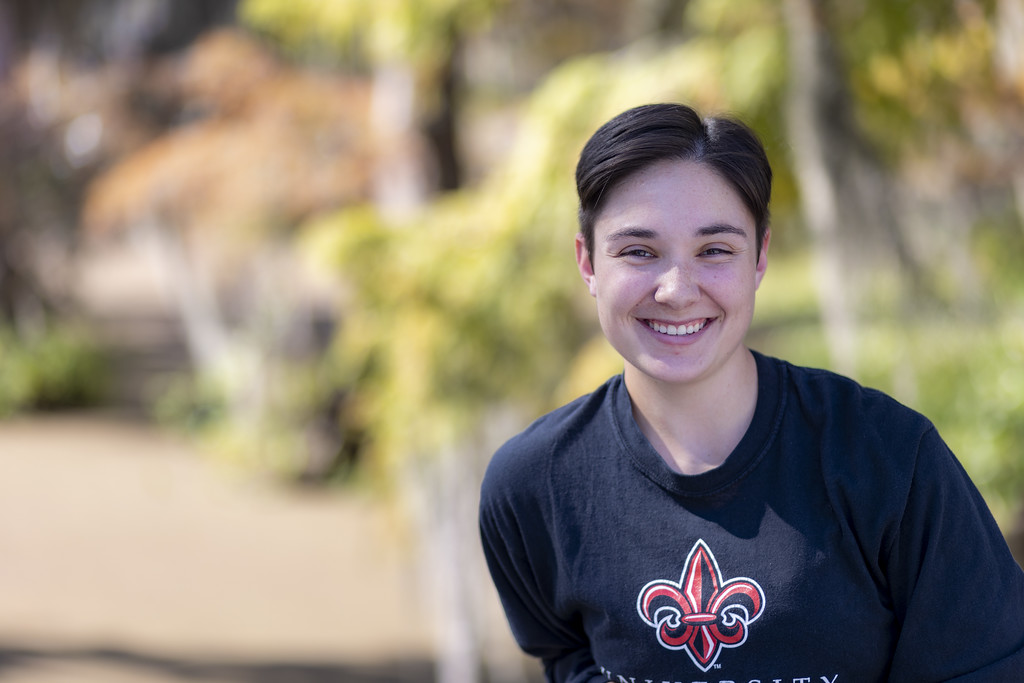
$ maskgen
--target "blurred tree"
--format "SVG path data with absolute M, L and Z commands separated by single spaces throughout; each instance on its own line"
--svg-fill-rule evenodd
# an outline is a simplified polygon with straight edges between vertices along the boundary
M 919 316 L 932 314 L 950 301 L 976 311 L 983 300 L 980 278 L 971 259 L 971 226 L 992 209 L 987 205 L 994 192 L 1010 193 L 1024 146 L 1020 130 L 1021 99 L 997 73 L 994 48 L 1013 23 L 980 2 L 946 4 L 866 2 L 853 4 L 816 0 L 789 0 L 784 4 L 790 60 L 787 138 L 792 142 L 793 170 L 799 180 L 804 219 L 818 248 L 820 308 L 834 365 L 854 375 L 864 363 L 857 329 L 879 315 Z
M 186 42 L 211 25 L 229 16 L 234 1 L 176 3 L 177 11 L 169 13 L 167 3 L 146 3 L 145 7 L 122 0 L 92 0 L 88 2 L 1 0 L 0 13 L 0 132 L 5 140 L 0 157 L 0 273 L 4 281 L 0 306 L 0 320 L 21 329 L 57 304 L 68 305 L 56 282 L 41 273 L 40 248 L 55 244 L 58 252 L 71 250 L 83 188 L 103 162 L 135 142 L 146 122 L 125 126 L 118 141 L 115 126 L 104 129 L 102 114 L 124 122 L 126 111 L 114 112 L 123 82 L 109 73 L 101 73 L 103 62 L 126 56 L 146 55 Z M 107 20 L 131 14 L 136 20 L 130 25 Z
M 853 222 L 851 212 L 861 206 L 861 197 L 855 195 L 861 181 L 878 169 L 867 163 L 863 140 L 852 114 L 845 76 L 825 12 L 825 3 L 808 0 L 787 0 L 784 5 L 788 36 L 790 69 L 788 113 L 789 117 L 788 133 L 793 143 L 794 167 L 800 186 L 804 217 L 814 238 L 821 312 L 832 361 L 840 371 L 850 375 L 855 372 L 857 346 L 853 304 L 848 293 L 849 276 L 844 261 L 844 234 L 849 233 Z
M 67 290 L 69 266 L 77 243 L 76 227 L 84 189 L 102 164 L 154 133 L 154 116 L 131 95 L 145 92 L 145 88 L 132 88 L 131 69 L 118 60 L 149 55 L 189 40 L 212 22 L 222 21 L 234 3 L 228 0 L 179 2 L 172 18 L 168 2 L 135 3 L 122 0 L 90 0 L 85 2 L 4 0 L 0 4 L 0 198 L 0 328 L 11 327 L 20 343 L 32 346 L 51 333 L 59 337 L 64 333 L 53 328 L 65 325 L 74 308 L 74 296 Z
M 849 63 L 846 80 L 853 87 L 855 116 L 884 163 L 889 179 L 897 183 L 887 196 L 900 198 L 895 208 L 910 251 L 928 265 L 955 266 L 960 291 L 969 294 L 961 301 L 971 307 L 979 305 L 977 275 L 961 256 L 970 253 L 970 226 L 989 210 L 984 205 L 994 193 L 1010 193 L 1024 146 L 1022 97 L 1007 69 L 1006 51 L 998 46 L 1013 44 L 1013 12 L 1004 9 L 1016 1 L 995 4 L 967 0 L 955 3 L 904 3 L 867 2 L 859 12 L 837 4 L 831 9 L 836 24 L 845 26 L 836 41 Z M 930 223 L 920 222 L 925 208 L 940 204 L 947 216 L 929 214 Z M 934 292 L 937 277 L 932 267 L 930 287 Z M 949 246 L 938 252 L 935 248 L 947 240 Z
M 318 410 L 328 410 L 331 391 L 326 388 L 303 397 L 293 397 L 289 375 L 302 376 L 295 364 L 316 356 L 323 343 L 320 329 L 335 319 L 333 298 L 291 250 L 291 229 L 308 216 L 368 198 L 373 153 L 363 133 L 368 124 L 369 92 L 362 80 L 297 70 L 283 64 L 259 42 L 237 30 L 224 30 L 206 34 L 169 64 L 168 83 L 194 118 L 123 158 L 92 183 L 83 215 L 83 224 L 95 236 L 123 230 L 152 255 L 177 304 L 200 381 L 208 383 L 223 405 L 225 425 L 246 436 L 238 450 L 248 450 L 250 463 L 262 462 L 285 473 L 320 477 L 333 466 L 339 444 L 326 442 L 327 452 L 311 452 L 298 441 Z
M 1008 91 L 1015 102 L 1012 114 L 1017 124 L 1013 131 L 1014 143 L 1011 148 L 1019 152 L 1024 145 L 1024 132 L 1019 121 L 1024 120 L 1024 51 L 1024 0 L 1000 0 L 997 4 L 995 50 L 994 56 L 997 75 L 1001 86 Z M 1024 154 L 1015 154 L 1012 174 L 1018 215 L 1021 225 L 1024 225 Z
M 362 0 L 332 4 L 303 0 L 247 0 L 241 7 L 241 17 L 250 24 L 271 35 L 294 53 L 324 52 L 335 55 L 354 55 L 373 72 L 374 90 L 372 125 L 378 151 L 376 193 L 379 205 L 400 213 L 421 204 L 435 191 L 456 189 L 463 182 L 457 133 L 461 91 L 460 52 L 464 34 L 488 19 L 501 0 L 392 0 L 385 2 Z

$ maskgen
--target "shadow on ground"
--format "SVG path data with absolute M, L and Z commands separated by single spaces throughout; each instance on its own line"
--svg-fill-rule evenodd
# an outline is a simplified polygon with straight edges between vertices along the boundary
M 53 665 L 87 665 L 118 672 L 119 676 L 134 675 L 134 680 L 175 681 L 216 681 L 226 683 L 429 683 L 434 680 L 434 666 L 431 662 L 414 660 L 366 665 L 351 665 L 332 662 L 316 663 L 292 661 L 219 661 L 215 659 L 166 656 L 113 648 L 33 648 L 0 646 L 0 681 L 12 674 L 28 675 L 35 669 L 45 669 Z

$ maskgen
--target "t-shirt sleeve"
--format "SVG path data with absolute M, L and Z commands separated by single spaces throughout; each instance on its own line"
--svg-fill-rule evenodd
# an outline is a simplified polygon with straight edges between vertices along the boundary
M 480 512 L 480 530 L 484 554 L 513 635 L 520 646 L 525 652 L 542 660 L 547 680 L 552 683 L 587 683 L 607 680 L 593 660 L 587 637 L 578 621 L 563 618 L 554 611 L 552 589 L 556 570 L 546 550 L 542 527 L 536 527 L 537 520 L 520 520 L 514 509 L 503 496 L 488 493 L 489 482 L 485 481 Z M 535 538 L 527 545 L 524 524 L 529 525 Z
M 899 530 L 889 550 L 887 574 L 896 615 L 901 621 L 901 629 L 892 663 L 890 681 L 1020 681 L 1024 671 L 1024 573 L 1013 558 L 981 495 L 941 438 L 933 428 L 923 435 Z

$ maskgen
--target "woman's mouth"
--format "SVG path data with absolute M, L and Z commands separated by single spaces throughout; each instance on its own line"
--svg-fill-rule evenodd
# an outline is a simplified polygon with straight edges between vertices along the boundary
M 710 319 L 703 319 L 701 320 L 687 323 L 673 324 L 665 323 L 654 320 L 648 320 L 644 321 L 651 329 L 660 333 L 672 336 L 683 336 L 693 334 L 703 329 L 708 323 Z

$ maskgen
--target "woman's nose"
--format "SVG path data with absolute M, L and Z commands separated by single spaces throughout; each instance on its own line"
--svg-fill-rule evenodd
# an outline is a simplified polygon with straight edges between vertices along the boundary
M 689 268 L 681 264 L 675 264 L 663 271 L 658 278 L 655 291 L 655 300 L 659 303 L 676 306 L 685 305 L 699 298 L 699 288 Z

